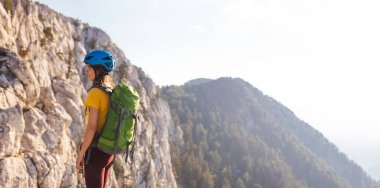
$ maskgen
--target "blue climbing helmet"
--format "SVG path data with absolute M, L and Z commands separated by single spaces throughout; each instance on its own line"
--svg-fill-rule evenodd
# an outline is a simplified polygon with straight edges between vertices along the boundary
M 102 65 L 107 71 L 112 71 L 115 65 L 115 61 L 111 53 L 108 52 L 104 50 L 94 50 L 90 52 L 85 56 L 84 61 L 86 64 L 90 64 L 92 66 Z

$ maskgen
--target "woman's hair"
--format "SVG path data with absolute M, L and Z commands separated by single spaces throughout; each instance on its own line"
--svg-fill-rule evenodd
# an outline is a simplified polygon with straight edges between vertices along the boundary
M 97 66 L 90 66 L 94 69 L 95 73 L 95 78 L 93 82 L 93 85 L 101 85 L 107 87 L 113 87 L 114 85 L 109 75 L 109 71 L 106 70 L 103 65 L 99 65 Z

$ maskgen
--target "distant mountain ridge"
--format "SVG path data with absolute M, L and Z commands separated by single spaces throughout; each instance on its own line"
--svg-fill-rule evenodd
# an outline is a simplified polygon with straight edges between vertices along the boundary
M 376 167 L 369 168 L 368 171 L 369 173 L 373 174 L 373 178 L 378 179 L 376 180 L 380 180 L 380 166 L 374 166 Z
M 182 86 L 171 86 L 162 88 L 162 94 L 168 101 L 174 123 L 182 129 L 184 133 L 183 139 L 184 145 L 171 147 L 173 164 L 178 185 L 184 187 L 336 187 L 371 188 L 380 186 L 365 173 L 362 168 L 350 160 L 342 153 L 319 132 L 304 122 L 300 120 L 288 109 L 272 98 L 267 96 L 242 79 L 220 78 L 220 79 L 194 84 L 186 84 Z M 188 180 L 190 176 L 194 181 Z
M 187 85 L 194 85 L 203 84 L 214 80 L 210 79 L 204 78 L 197 78 L 199 79 L 194 79 L 189 81 L 184 84 Z

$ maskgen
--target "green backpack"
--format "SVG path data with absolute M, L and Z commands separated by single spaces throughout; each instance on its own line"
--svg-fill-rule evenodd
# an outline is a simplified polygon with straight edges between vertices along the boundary
M 126 154 L 126 162 L 130 153 L 133 158 L 135 132 L 137 128 L 137 123 L 139 118 L 137 114 L 137 111 L 139 103 L 139 96 L 137 92 L 133 87 L 128 85 L 124 83 L 120 83 L 115 87 L 111 90 L 102 86 L 92 86 L 98 88 L 107 93 L 110 94 L 110 104 L 107 115 L 107 118 L 101 133 L 100 135 L 96 135 L 94 141 L 92 145 L 96 146 L 99 149 L 108 154 Z M 88 160 L 90 155 L 89 153 L 86 162 L 88 165 Z M 132 147 L 130 151 L 129 150 L 130 144 Z

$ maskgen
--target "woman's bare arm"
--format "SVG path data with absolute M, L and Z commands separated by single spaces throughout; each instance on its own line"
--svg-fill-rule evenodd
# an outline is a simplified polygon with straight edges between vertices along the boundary
M 82 145 L 80 151 L 78 155 L 77 162 L 77 169 L 81 171 L 83 170 L 82 162 L 85 153 L 89 147 L 93 139 L 96 132 L 98 115 L 99 115 L 99 110 L 95 108 L 91 107 L 89 107 L 89 118 L 88 123 L 86 128 L 84 137 Z

